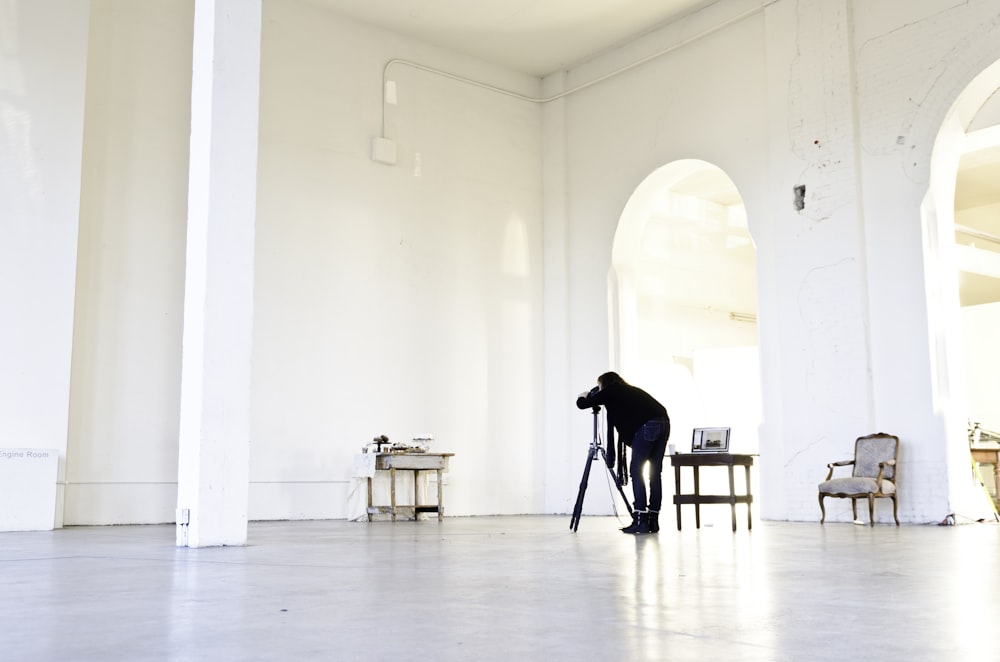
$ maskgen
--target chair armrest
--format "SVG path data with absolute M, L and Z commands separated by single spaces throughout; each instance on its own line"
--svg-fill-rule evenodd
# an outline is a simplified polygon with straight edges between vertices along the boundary
M 879 492 L 881 493 L 882 489 L 883 473 L 886 466 L 895 466 L 896 462 L 893 458 L 892 460 L 883 461 L 879 462 L 879 470 L 878 474 L 876 478 L 876 485 Z
M 825 480 L 829 480 L 833 477 L 834 467 L 843 466 L 848 466 L 852 465 L 856 462 L 852 459 L 853 460 L 849 460 L 839 461 L 827 464 L 829 471 L 827 476 Z

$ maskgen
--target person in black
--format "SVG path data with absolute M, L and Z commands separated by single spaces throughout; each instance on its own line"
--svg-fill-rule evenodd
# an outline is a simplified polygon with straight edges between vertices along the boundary
M 632 457 L 628 465 L 633 487 L 633 523 L 621 530 L 626 533 L 654 533 L 659 530 L 658 517 L 662 502 L 662 467 L 670 431 L 670 423 L 666 408 L 644 390 L 629 384 L 616 372 L 607 372 L 598 377 L 598 386 L 578 396 L 577 407 L 583 409 L 604 405 L 607 411 L 608 441 L 608 465 L 614 465 L 613 431 L 617 430 L 620 440 L 625 443 L 619 447 L 619 475 L 623 474 L 622 468 L 625 463 L 625 446 L 631 446 Z M 649 480 L 648 503 L 646 486 L 643 477 L 643 467 L 649 462 Z

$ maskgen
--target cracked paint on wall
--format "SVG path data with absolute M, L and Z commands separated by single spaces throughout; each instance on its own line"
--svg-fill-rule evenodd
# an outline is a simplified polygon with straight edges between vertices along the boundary
M 867 409 L 865 394 L 868 386 L 857 381 L 868 372 L 868 350 L 865 315 L 863 305 L 857 298 L 845 297 L 844 292 L 862 291 L 858 260 L 846 258 L 835 263 L 814 267 L 804 277 L 798 290 L 797 305 L 804 332 L 804 342 L 800 351 L 805 372 L 803 385 L 811 400 L 820 408 L 840 416 L 865 417 Z M 859 394 L 857 403 L 844 398 L 844 394 Z M 859 371 L 859 362 L 864 368 Z
M 858 70 L 862 73 L 858 82 L 858 104 L 863 123 L 861 146 L 868 155 L 897 155 L 905 176 L 915 183 L 925 184 L 929 181 L 931 151 L 946 110 L 976 75 L 1000 58 L 1000 5 L 994 0 L 970 0 L 908 24 L 882 36 L 868 40 L 859 47 Z M 970 48 L 971 44 L 993 44 L 993 49 Z
M 796 5 L 796 54 L 791 65 L 789 84 L 789 140 L 792 153 L 805 164 L 796 184 L 808 184 L 808 193 L 799 215 L 817 222 L 825 221 L 842 209 L 852 207 L 855 201 L 856 177 L 854 150 L 849 17 L 845 2 L 829 0 L 800 0 Z

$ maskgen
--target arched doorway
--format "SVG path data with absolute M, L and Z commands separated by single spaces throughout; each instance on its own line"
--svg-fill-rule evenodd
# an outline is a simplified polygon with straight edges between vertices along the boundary
M 955 512 L 981 512 L 983 495 L 969 485 L 968 423 L 974 421 L 1000 427 L 1000 407 L 991 396 L 989 389 L 999 396 L 1000 347 L 995 340 L 994 324 L 1000 324 L 1000 191 L 995 184 L 1000 178 L 1000 60 L 982 72 L 961 93 L 942 124 L 933 151 L 930 186 L 922 208 L 927 240 L 929 323 L 937 351 L 937 391 L 947 429 L 949 480 Z M 996 485 L 987 486 L 995 494 Z
M 760 422 L 760 390 L 756 315 L 755 252 L 742 199 L 733 181 L 717 166 L 701 160 L 680 160 L 657 169 L 638 186 L 623 210 L 615 236 L 609 285 L 611 320 L 611 360 L 630 381 L 641 385 L 667 404 L 672 420 L 671 442 L 687 451 L 693 427 L 719 426 L 732 427 L 732 451 L 757 453 L 757 429 Z
M 996 504 L 998 500 L 997 446 L 1000 441 L 1000 348 L 996 340 L 996 331 L 1000 326 L 1000 188 L 997 184 L 1000 180 L 1000 90 L 995 90 L 974 116 L 966 131 L 957 172 L 954 212 L 959 288 L 960 315 L 962 320 L 965 376 L 966 411 L 970 434 L 980 480 Z

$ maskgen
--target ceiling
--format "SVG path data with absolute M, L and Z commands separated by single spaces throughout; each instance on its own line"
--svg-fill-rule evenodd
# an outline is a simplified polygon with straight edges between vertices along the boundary
M 512 69 L 539 77 L 568 68 L 653 30 L 721 0 L 308 0 L 314 4 L 348 17 Z

